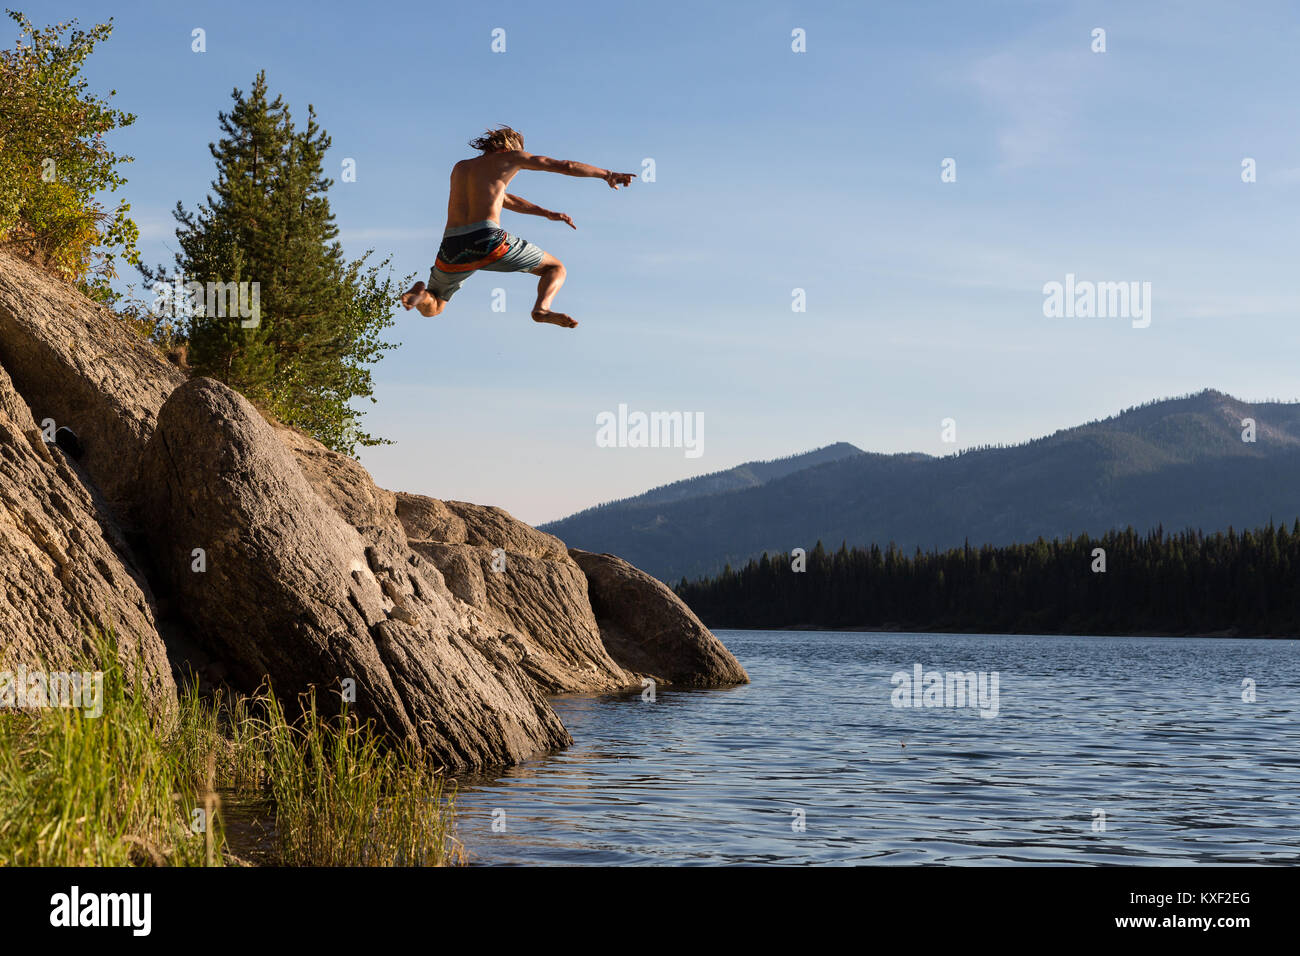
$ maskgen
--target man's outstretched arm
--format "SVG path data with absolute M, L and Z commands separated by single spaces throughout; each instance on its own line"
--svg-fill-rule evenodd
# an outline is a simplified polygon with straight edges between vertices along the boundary
M 614 189 L 624 186 L 629 186 L 635 175 L 631 173 L 617 173 L 588 164 L 569 160 L 559 160 L 544 156 L 525 153 L 520 150 L 519 155 L 520 168 L 553 172 L 576 177 L 595 178 L 602 178 Z
M 567 214 L 550 211 L 519 197 L 507 193 L 503 202 L 503 208 L 514 212 L 539 216 L 553 220 L 565 222 L 576 230 L 576 226 Z

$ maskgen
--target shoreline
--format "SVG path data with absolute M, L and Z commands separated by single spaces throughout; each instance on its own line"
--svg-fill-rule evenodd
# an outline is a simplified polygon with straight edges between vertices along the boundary
M 897 634 L 901 633 L 943 635 L 1114 638 L 1135 637 L 1181 639 L 1278 640 L 1300 640 L 1300 634 L 1242 634 L 1231 629 L 1211 632 L 1140 631 L 1106 634 L 1096 634 L 1069 632 L 963 630 L 951 628 L 904 627 L 893 625 L 864 626 L 858 625 L 834 626 L 805 624 L 801 625 L 756 625 L 738 626 L 723 624 L 706 624 L 713 631 L 767 631 L 830 632 L 873 634 Z

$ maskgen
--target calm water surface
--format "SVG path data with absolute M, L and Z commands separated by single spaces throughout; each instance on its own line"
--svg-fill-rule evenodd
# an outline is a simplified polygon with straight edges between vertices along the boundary
M 557 698 L 554 706 L 575 740 L 574 747 L 487 778 L 461 778 L 458 833 L 474 863 L 623 864 L 901 864 L 1300 863 L 1300 641 L 719 631 L 719 636 L 748 669 L 751 685 L 710 691 L 659 691 L 653 704 L 637 695 Z M 999 672 L 999 715 L 983 719 L 971 708 L 895 708 L 891 676 L 918 663 L 927 670 Z M 1242 701 L 1242 681 L 1255 680 L 1257 701 Z

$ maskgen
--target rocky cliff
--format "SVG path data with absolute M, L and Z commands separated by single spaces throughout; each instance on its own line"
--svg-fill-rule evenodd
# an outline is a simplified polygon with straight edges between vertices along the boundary
M 381 490 L 357 462 L 263 416 L 241 396 L 209 378 L 188 379 L 113 314 L 8 253 L 0 252 L 0 576 L 0 669 L 64 666 L 91 648 L 88 636 L 96 626 L 115 630 L 123 662 L 160 706 L 174 703 L 177 678 L 193 673 L 251 693 L 267 678 L 283 699 L 312 687 L 355 690 L 356 708 L 395 736 L 419 742 L 453 769 L 507 764 L 572 742 L 546 695 L 639 687 L 647 676 L 662 685 L 712 686 L 748 680 L 739 663 L 668 588 L 612 556 L 571 552 L 556 538 L 520 523 L 501 509 Z M 49 441 L 57 428 L 70 428 L 76 441 Z

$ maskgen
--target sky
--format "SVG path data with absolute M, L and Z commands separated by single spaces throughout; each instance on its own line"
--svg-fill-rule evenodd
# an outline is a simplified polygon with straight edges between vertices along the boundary
M 92 87 L 140 118 L 109 145 L 135 157 L 122 193 L 140 226 L 145 262 L 172 263 L 176 201 L 192 209 L 210 190 L 218 115 L 261 69 L 299 118 L 311 103 L 332 139 L 329 195 L 347 254 L 391 257 L 394 278 L 426 277 L 444 226 L 449 171 L 482 129 L 505 122 L 524 132 L 529 151 L 639 174 L 626 191 L 592 180 L 523 171 L 509 191 L 572 217 L 579 228 L 505 211 L 502 226 L 558 256 L 569 272 L 555 305 L 581 322 L 572 332 L 531 322 L 534 276 L 478 273 L 436 319 L 401 310 L 388 339 L 402 343 L 375 367 L 375 404 L 366 403 L 366 428 L 395 442 L 360 454 L 382 487 L 500 506 L 534 524 L 683 478 L 846 440 L 868 451 L 946 454 L 974 445 L 1020 442 L 1158 398 L 1216 388 L 1247 400 L 1300 398 L 1297 210 L 1300 204 L 1300 9 L 1291 3 L 859 2 L 571 3 L 101 3 L 46 0 L 20 8 L 40 24 L 77 17 L 83 27 L 113 17 L 115 32 L 85 66 Z M 1044 286 L 1074 281 L 1150 283 L 1149 325 L 1123 315 L 1046 317 Z M 698 456 L 681 447 L 600 447 L 597 418 L 623 405 L 631 412 L 679 412 L 703 423 Z M 193 52 L 193 30 L 203 29 L 206 51 Z M 357 181 L 340 181 L 349 158 Z

